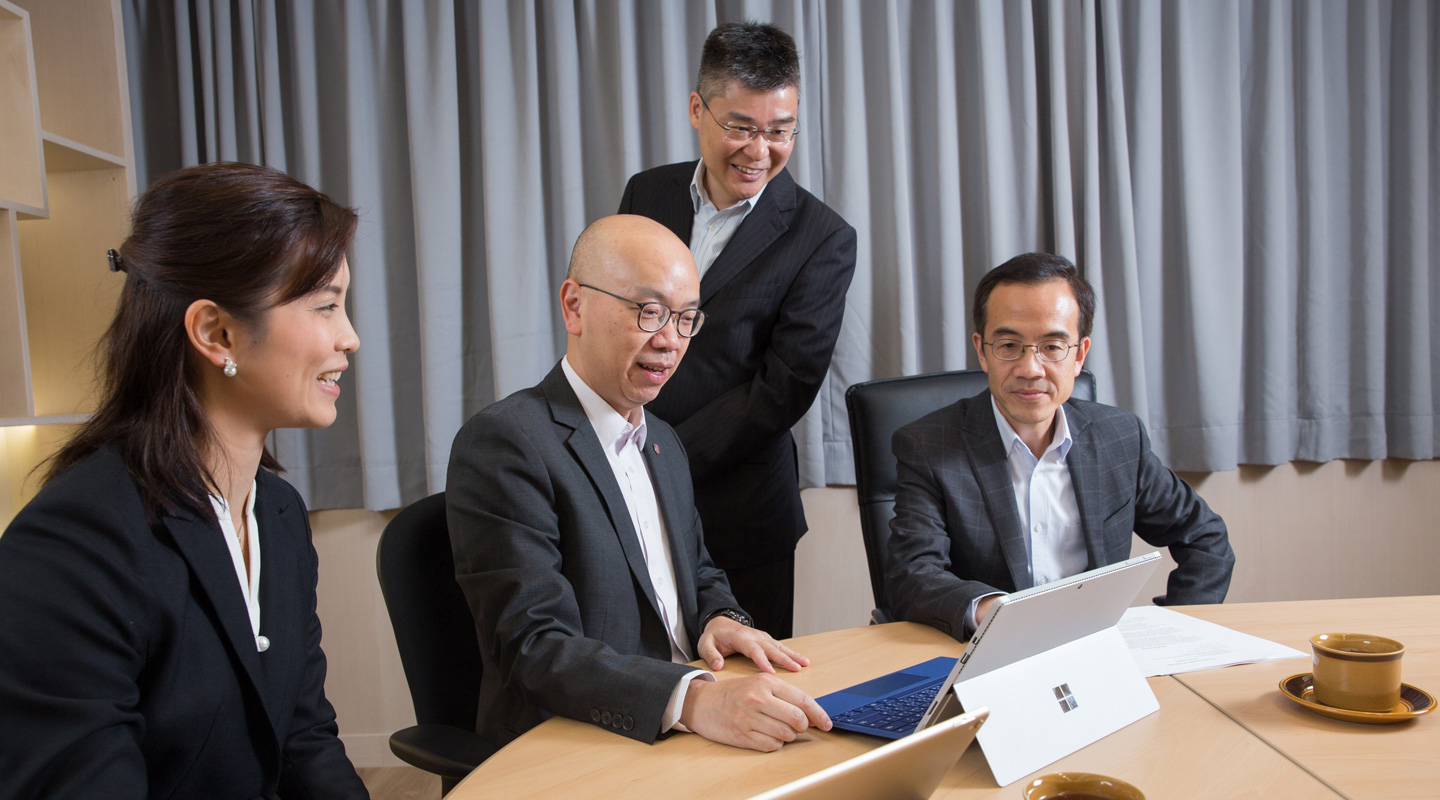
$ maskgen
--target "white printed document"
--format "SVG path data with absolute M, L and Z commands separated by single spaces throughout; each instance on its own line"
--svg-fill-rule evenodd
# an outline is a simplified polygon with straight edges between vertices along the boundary
M 1128 608 L 1117 626 L 1143 675 L 1150 677 L 1205 670 L 1227 666 L 1309 656 L 1304 652 L 1161 607 L 1151 605 Z

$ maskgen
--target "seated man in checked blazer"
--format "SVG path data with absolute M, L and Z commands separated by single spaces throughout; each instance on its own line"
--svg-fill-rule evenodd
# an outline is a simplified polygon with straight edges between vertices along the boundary
M 1129 558 L 1133 532 L 1152 545 L 1168 547 L 1179 566 L 1170 574 L 1166 594 L 1155 599 L 1160 604 L 1220 603 L 1226 595 L 1234 562 L 1225 524 L 1190 487 L 1157 459 L 1139 418 L 1117 408 L 1070 398 L 1088 351 L 1095 303 L 1093 289 L 1069 261 L 1058 255 L 1030 253 L 1009 260 L 983 277 L 975 293 L 973 344 L 989 380 L 989 390 L 936 411 L 898 430 L 893 439 L 898 483 L 885 582 L 892 613 L 901 618 L 933 626 L 963 640 L 972 634 L 996 597 Z

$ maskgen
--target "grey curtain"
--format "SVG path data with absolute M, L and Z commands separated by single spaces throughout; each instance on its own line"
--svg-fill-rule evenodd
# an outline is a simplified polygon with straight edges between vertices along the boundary
M 125 13 L 141 181 L 183 164 L 228 158 L 275 165 L 361 209 L 363 221 L 352 255 L 354 318 L 362 342 L 335 427 L 276 433 L 276 450 L 312 507 L 394 508 L 443 487 L 451 437 L 466 417 L 497 398 L 538 381 L 564 350 L 556 299 L 572 241 L 589 221 L 614 210 L 627 176 L 643 168 L 699 155 L 684 111 L 704 36 L 718 21 L 765 18 L 793 32 L 802 51 L 801 138 L 789 165 L 797 180 L 842 213 L 860 232 L 859 262 L 827 388 L 797 430 L 806 484 L 852 482 L 843 389 L 861 380 L 975 366 L 969 323 L 970 290 L 985 271 L 1020 251 L 1049 250 L 1072 257 L 1097 287 L 1100 303 L 1091 360 L 1103 400 L 1133 410 L 1149 423 L 1158 454 L 1178 470 L 1232 469 L 1237 463 L 1436 457 L 1440 286 L 1433 263 L 1440 252 L 1440 10 L 1427 0 L 899 2 L 780 0 L 743 2 L 414 0 L 127 3 Z

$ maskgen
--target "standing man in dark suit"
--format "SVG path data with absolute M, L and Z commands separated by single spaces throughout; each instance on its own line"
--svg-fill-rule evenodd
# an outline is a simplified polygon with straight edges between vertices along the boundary
M 663 227 L 641 216 L 619 216 L 596 221 L 578 239 L 560 296 L 567 333 L 566 355 L 540 384 L 497 402 L 467 421 L 455 438 L 448 475 L 447 514 L 459 583 L 475 617 L 484 665 L 478 713 L 479 733 L 500 746 L 554 714 L 587 721 L 647 743 L 672 730 L 689 730 L 715 741 L 760 750 L 776 750 L 813 724 L 829 730 L 829 718 L 809 696 L 773 676 L 772 662 L 795 672 L 810 661 L 752 626 L 705 549 L 682 445 L 671 428 L 642 409 L 664 386 L 705 321 L 694 264 L 686 247 Z M 752 658 L 763 674 L 717 683 L 711 674 L 684 664 L 699 657 L 718 671 L 733 652 Z
M 711 32 L 704 45 L 696 88 L 689 100 L 689 122 L 697 130 L 702 159 L 647 170 L 630 178 L 619 211 L 654 218 L 687 242 L 702 277 L 700 303 L 711 320 L 706 337 L 693 345 L 687 366 L 650 407 L 653 414 L 671 424 L 686 446 L 708 547 L 740 602 L 753 613 L 757 624 L 782 639 L 793 634 L 794 548 L 806 529 L 792 428 L 812 405 L 829 367 L 856 258 L 856 232 L 837 214 L 797 184 L 785 168 L 798 132 L 799 62 L 793 38 L 773 25 L 750 22 L 721 25 Z
M 898 430 L 893 440 L 898 482 L 886 581 L 893 612 L 903 619 L 928 624 L 963 640 L 972 633 L 998 596 L 1129 558 L 1133 531 L 1153 546 L 1167 546 L 1178 563 L 1158 604 L 1220 603 L 1225 597 L 1235 560 L 1224 523 L 1193 490 L 1154 456 L 1142 423 L 1127 411 L 1069 397 L 1089 349 L 1095 300 L 1091 287 L 1068 260 L 1058 255 L 1032 253 L 1015 257 L 984 276 L 975 294 L 973 344 L 989 380 L 989 391 L 948 406 Z

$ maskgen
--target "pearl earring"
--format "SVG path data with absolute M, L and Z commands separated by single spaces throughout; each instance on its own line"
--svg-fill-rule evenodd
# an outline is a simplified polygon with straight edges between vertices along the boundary
M 235 361 L 228 356 L 224 358 L 223 373 L 227 378 L 233 378 L 237 373 L 237 365 Z

